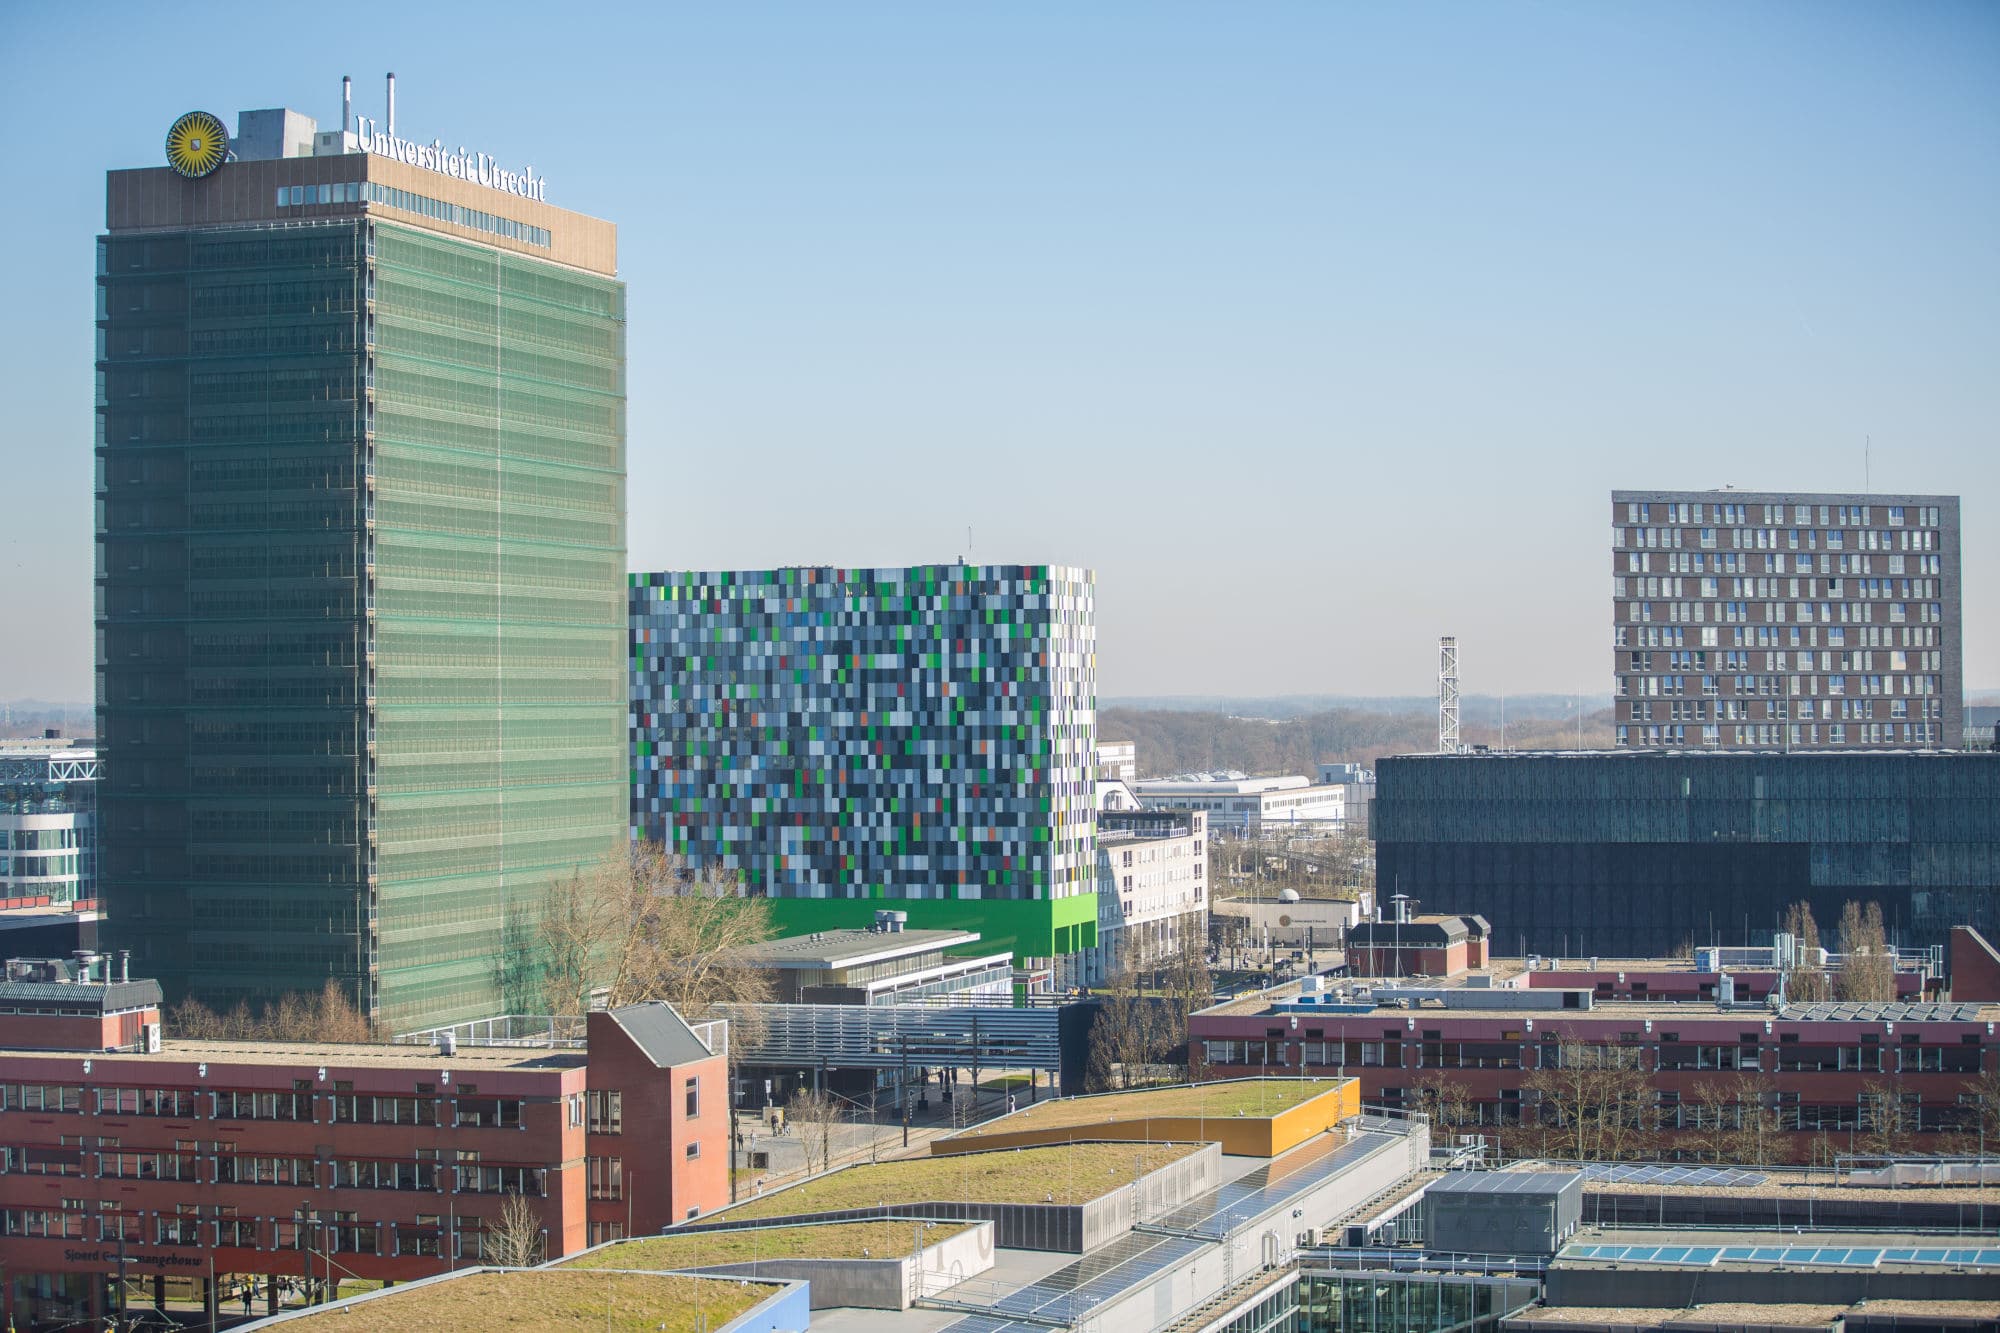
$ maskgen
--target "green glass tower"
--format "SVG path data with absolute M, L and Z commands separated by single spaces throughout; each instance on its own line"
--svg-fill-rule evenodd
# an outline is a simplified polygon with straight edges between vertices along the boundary
M 97 698 L 104 765 L 101 875 L 110 936 L 168 991 L 222 1006 L 338 983 L 385 1029 L 398 1030 L 541 1006 L 531 965 L 536 917 L 552 883 L 625 839 L 624 289 L 615 276 L 615 228 L 538 202 L 539 180 L 510 174 L 504 192 L 389 144 L 273 112 L 244 114 L 238 145 L 273 144 L 265 158 L 109 173 L 107 234 L 99 240 Z

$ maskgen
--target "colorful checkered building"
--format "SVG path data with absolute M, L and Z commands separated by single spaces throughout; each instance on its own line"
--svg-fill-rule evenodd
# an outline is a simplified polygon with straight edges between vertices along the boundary
M 1070 567 L 957 564 L 893 569 L 802 567 L 760 571 L 635 573 L 630 579 L 634 836 L 661 841 L 696 865 L 736 869 L 754 891 L 770 896 L 779 928 L 789 931 L 868 925 L 879 907 L 907 911 L 912 928 L 975 928 L 989 945 L 1013 949 L 1018 966 L 1065 975 L 1060 959 L 1096 945 L 1093 757 L 1096 685 L 1093 573 Z

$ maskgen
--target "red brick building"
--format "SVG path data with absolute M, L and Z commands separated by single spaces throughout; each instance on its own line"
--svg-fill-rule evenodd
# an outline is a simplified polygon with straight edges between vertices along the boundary
M 1427 976 L 1444 977 L 1487 966 L 1491 930 L 1484 918 L 1476 915 L 1424 915 L 1362 922 L 1348 928 L 1345 945 L 1348 968 L 1356 976 L 1391 977 Z
M 248 1283 L 273 1302 L 276 1278 L 408 1280 L 491 1258 L 501 1206 L 517 1192 L 533 1206 L 548 1258 L 709 1210 L 727 1202 L 728 1122 L 721 1026 L 697 1034 L 663 1003 L 590 1015 L 586 1044 L 566 1047 L 357 1045 L 157 1041 L 159 987 L 148 981 L 113 981 L 100 975 L 0 983 L 0 1246 L 5 1252 L 4 1316 L 24 1327 L 99 1315 L 116 1306 L 117 1279 L 183 1277 L 232 1295 Z M 126 1287 L 130 1304 L 144 1295 L 144 1283 Z
M 1982 1091 L 1977 1081 L 2000 1063 L 2000 1004 L 1922 1001 L 1922 976 L 1899 974 L 1897 1002 L 1769 1005 L 1770 975 L 1727 979 L 1667 960 L 1599 961 L 1597 969 L 1521 971 L 1506 967 L 1426 983 L 1351 982 L 1329 991 L 1294 985 L 1221 1003 L 1189 1018 L 1190 1035 L 1218 1079 L 1264 1073 L 1358 1077 L 1364 1101 L 1412 1110 L 1450 1108 L 1455 1127 L 1467 1133 L 1546 1123 L 1558 1112 L 1539 1106 L 1538 1074 L 1571 1059 L 1594 1059 L 1641 1075 L 1652 1100 L 1641 1112 L 1648 1151 L 1665 1157 L 1713 1151 L 1714 1131 L 1739 1129 L 1763 1115 L 1779 1157 L 1807 1161 L 1814 1151 L 1851 1150 L 1892 1133 L 1905 1151 L 1950 1151 L 1977 1137 Z
M 1965 924 L 1952 927 L 1949 948 L 1949 971 L 1954 999 L 1979 1001 L 2000 1001 L 2000 954 L 1978 930 Z

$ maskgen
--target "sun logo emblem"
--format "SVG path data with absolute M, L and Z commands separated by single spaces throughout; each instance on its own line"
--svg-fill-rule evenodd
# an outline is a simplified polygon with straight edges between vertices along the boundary
M 180 175 L 190 178 L 204 177 L 217 169 L 227 158 L 228 138 L 226 129 L 219 117 L 204 111 L 192 111 L 175 120 L 166 137 L 166 155 L 169 166 Z

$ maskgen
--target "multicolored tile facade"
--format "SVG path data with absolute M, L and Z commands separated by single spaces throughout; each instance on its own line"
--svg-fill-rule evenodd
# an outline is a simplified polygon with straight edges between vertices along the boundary
M 1048 900 L 1093 892 L 1096 869 L 1093 770 L 1096 689 L 1094 574 L 1059 566 L 939 565 L 897 569 L 794 568 L 740 572 L 672 572 L 630 575 L 633 835 L 661 841 L 698 864 L 738 869 L 753 889 L 777 898 Z

